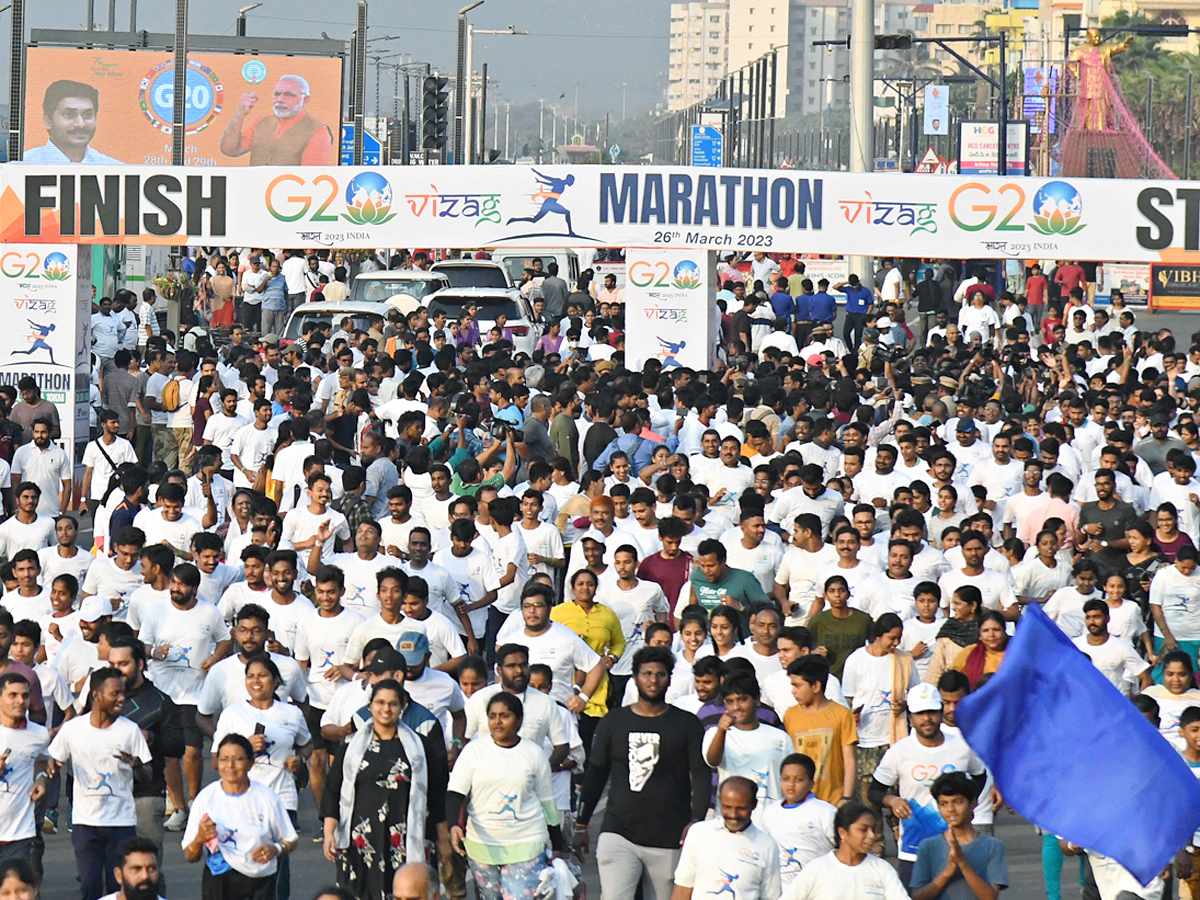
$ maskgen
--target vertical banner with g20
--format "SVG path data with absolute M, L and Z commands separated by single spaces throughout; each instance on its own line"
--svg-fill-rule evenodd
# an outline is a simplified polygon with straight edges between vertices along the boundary
M 78 461 L 89 438 L 90 380 L 90 283 L 80 276 L 84 266 L 90 266 L 91 247 L 77 245 L 6 244 L 0 255 L 0 384 L 16 385 L 23 376 L 35 378 L 43 396 L 58 408 L 62 434 L 61 443 L 71 459 Z
M 626 252 L 626 360 L 628 368 L 639 371 L 647 359 L 658 358 L 665 369 L 685 367 L 701 370 L 710 368 L 716 333 L 713 324 L 715 307 L 710 296 L 711 279 L 708 252 L 701 250 L 680 251 L 631 249 Z

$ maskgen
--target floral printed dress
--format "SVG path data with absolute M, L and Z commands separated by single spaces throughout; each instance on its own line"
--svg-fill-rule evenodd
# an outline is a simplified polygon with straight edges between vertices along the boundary
M 394 872 L 406 863 L 406 827 L 411 781 L 411 767 L 399 739 L 382 740 L 375 735 L 366 751 L 355 779 L 355 797 L 351 816 L 350 845 L 341 860 L 339 883 L 353 891 L 362 900 L 391 900 Z M 326 794 L 336 798 L 341 794 L 342 766 L 333 765 Z

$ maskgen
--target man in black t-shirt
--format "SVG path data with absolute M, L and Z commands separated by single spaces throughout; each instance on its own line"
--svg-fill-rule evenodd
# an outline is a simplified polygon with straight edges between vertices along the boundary
M 666 703 L 665 698 L 674 666 L 673 654 L 665 647 L 644 647 L 633 656 L 633 675 L 639 698 L 630 706 L 612 710 L 598 725 L 587 764 L 576 825 L 575 844 L 581 856 L 589 849 L 588 822 L 607 783 L 609 787 L 608 803 L 596 849 L 603 900 L 633 897 L 638 884 L 643 883 L 645 900 L 669 900 L 683 833 L 690 823 L 703 820 L 708 809 L 711 773 L 702 756 L 703 730 L 696 716 Z

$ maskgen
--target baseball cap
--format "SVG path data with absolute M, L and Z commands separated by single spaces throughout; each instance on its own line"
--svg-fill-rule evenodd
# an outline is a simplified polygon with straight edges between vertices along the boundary
M 395 649 L 385 648 L 377 652 L 365 669 L 368 673 L 377 675 L 398 670 L 404 668 L 405 660 Z
M 976 429 L 976 425 L 973 419 L 969 417 L 959 419 L 955 430 L 960 433 L 971 432 Z
M 818 353 L 814 353 L 807 358 L 806 362 L 811 366 L 819 367 L 824 365 L 824 356 Z
M 1170 425 L 1170 417 L 1163 413 L 1156 413 L 1150 418 L 1151 425 Z
M 356 373 L 352 367 L 343 367 L 338 370 L 338 376 L 343 376 L 354 377 Z
M 938 689 L 933 685 L 923 682 L 911 688 L 907 693 L 906 702 L 909 712 L 914 713 L 937 711 L 942 711 L 942 701 Z
M 260 339 L 263 344 L 268 345 L 277 345 L 280 340 L 279 336 L 273 332 L 262 336 Z
M 894 326 L 889 316 L 883 316 L 877 320 L 877 328 L 882 329 L 889 329 Z
M 414 631 L 403 632 L 397 642 L 397 651 L 407 665 L 418 665 L 423 662 L 425 657 L 431 651 L 427 636 L 423 633 Z
M 92 595 L 83 600 L 78 611 L 78 617 L 79 621 L 95 622 L 112 614 L 111 604 L 97 595 Z

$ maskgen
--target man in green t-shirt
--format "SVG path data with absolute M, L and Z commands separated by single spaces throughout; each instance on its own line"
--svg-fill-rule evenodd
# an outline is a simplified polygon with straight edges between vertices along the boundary
M 708 539 L 699 544 L 696 560 L 689 577 L 689 589 L 680 592 L 680 599 L 675 618 L 679 619 L 684 608 L 689 605 L 699 603 L 707 612 L 711 612 L 716 606 L 724 604 L 740 610 L 744 619 L 748 622 L 749 609 L 753 604 L 766 603 L 768 599 L 757 578 L 750 572 L 728 566 L 725 547 L 716 539 Z

